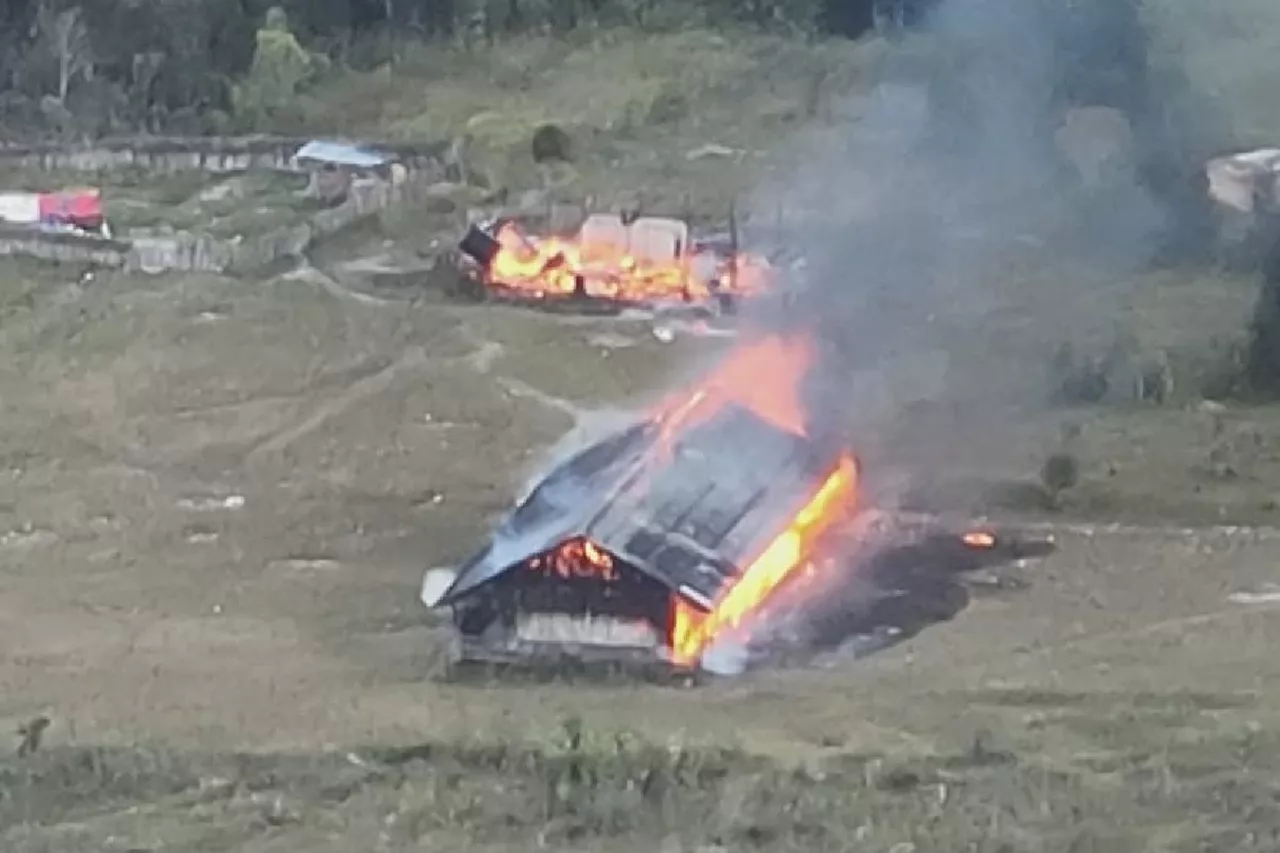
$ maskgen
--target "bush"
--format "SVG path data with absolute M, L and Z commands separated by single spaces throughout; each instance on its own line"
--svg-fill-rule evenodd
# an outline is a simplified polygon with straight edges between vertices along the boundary
M 568 133 L 556 124 L 542 124 L 534 131 L 531 141 L 531 154 L 535 163 L 568 162 L 572 161 L 572 141 Z
M 265 125 L 296 125 L 303 121 L 302 109 L 297 100 L 300 90 L 328 65 L 324 58 L 307 52 L 289 29 L 284 12 L 277 6 L 267 12 L 266 23 L 256 32 L 254 57 L 247 77 L 232 89 L 233 108 L 237 118 L 247 129 L 256 129 Z
M 1074 454 L 1067 452 L 1059 452 L 1050 455 L 1042 466 L 1040 473 L 1040 481 L 1050 505 L 1055 507 L 1060 504 L 1063 493 L 1075 487 L 1079 481 L 1079 462 Z

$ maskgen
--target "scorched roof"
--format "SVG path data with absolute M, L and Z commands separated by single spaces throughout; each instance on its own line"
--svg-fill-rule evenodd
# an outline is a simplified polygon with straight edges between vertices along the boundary
M 521 505 L 504 519 L 485 548 L 464 565 L 442 604 L 457 601 L 490 580 L 571 538 L 587 538 L 625 563 L 653 577 L 697 606 L 708 608 L 722 590 L 784 528 L 838 462 L 838 452 L 775 426 L 745 407 L 728 404 L 697 425 L 660 441 L 656 424 L 644 422 L 591 446 L 550 473 Z

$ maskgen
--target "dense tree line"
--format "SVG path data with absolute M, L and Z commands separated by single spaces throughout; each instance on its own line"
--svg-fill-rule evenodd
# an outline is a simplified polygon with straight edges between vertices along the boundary
M 872 26 L 897 27 L 917 25 L 941 5 L 965 3 L 999 11 L 1000 3 L 969 0 L 93 0 L 0 0 L 0 134 L 33 128 L 85 135 L 142 130 L 187 133 L 215 130 L 269 129 L 273 104 L 289 100 L 302 82 L 342 68 L 370 68 L 387 58 L 375 48 L 390 38 L 463 41 L 486 40 L 523 32 L 565 33 L 584 27 L 630 26 L 644 29 L 745 26 L 808 34 L 824 33 L 857 36 Z M 1027 49 L 1048 50 L 1057 66 L 1055 99 L 1114 104 L 1141 118 L 1151 102 L 1145 42 L 1136 7 L 1146 0 L 1006 0 L 1020 11 L 1032 7 L 1047 18 L 1039 29 L 1053 35 L 1052 44 Z
M 810 33 L 824 31 L 853 37 L 873 26 L 911 26 L 943 0 L 94 0 L 0 0 L 0 127 L 65 125 L 73 115 L 81 131 L 174 126 L 190 129 L 196 117 L 213 110 L 234 111 L 235 84 L 251 72 L 266 30 L 289 35 L 268 36 L 269 50 L 295 54 L 300 46 L 316 64 L 332 67 L 369 65 L 375 58 L 367 45 L 380 34 L 423 39 L 494 38 L 525 31 L 565 32 L 586 26 L 634 26 L 646 28 L 741 25 Z M 1090 11 L 1072 25 L 1083 32 L 1064 41 L 1067 52 L 1091 49 L 1105 61 L 1094 66 L 1112 69 L 1112 81 L 1132 77 L 1124 64 L 1134 51 L 1116 42 L 1133 28 L 1114 28 L 1115 8 L 1132 11 L 1133 4 L 1092 0 L 1082 6 Z M 1078 2 L 1049 4 L 1070 10 L 1083 8 Z M 274 26 L 266 25 L 269 11 L 279 15 Z
M 101 113 L 89 125 L 189 124 L 192 115 L 232 105 L 234 82 L 250 72 L 266 15 L 275 7 L 283 14 L 284 26 L 312 56 L 327 64 L 358 64 L 371 58 L 360 47 L 381 32 L 426 39 L 489 38 L 530 30 L 562 32 L 586 25 L 702 25 L 719 22 L 808 29 L 818 26 L 823 0 L 94 0 L 0 0 L 0 115 L 10 128 L 32 122 L 47 124 L 69 114 Z

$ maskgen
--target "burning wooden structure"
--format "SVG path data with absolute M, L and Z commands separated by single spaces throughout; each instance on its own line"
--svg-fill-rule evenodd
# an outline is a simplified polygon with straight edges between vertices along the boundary
M 749 646 L 753 631 L 776 615 L 792 612 L 807 589 L 821 588 L 829 557 L 860 513 L 858 460 L 838 441 L 809 434 L 800 392 L 813 355 L 806 343 L 774 336 L 738 349 L 700 384 L 559 464 L 500 522 L 489 542 L 457 571 L 428 571 L 420 595 L 425 606 L 451 608 L 463 661 L 522 663 L 543 659 L 661 664 L 691 672 L 719 645 Z M 968 542 L 953 536 L 948 542 L 964 549 L 989 550 L 995 539 Z
M 695 666 L 711 640 L 740 626 L 747 614 L 803 565 L 823 532 L 856 505 L 857 463 L 847 450 L 807 436 L 799 392 L 812 355 L 805 344 L 771 337 L 739 350 L 692 391 L 676 396 L 629 427 L 590 446 L 554 469 L 499 525 L 491 542 L 440 589 L 424 581 L 423 603 L 452 607 L 466 657 L 519 659 L 542 652 L 656 657 L 678 666 Z
M 736 241 L 695 241 L 686 223 L 674 218 L 645 216 L 628 222 L 617 214 L 592 214 L 574 236 L 535 237 L 509 219 L 472 224 L 459 243 L 460 271 L 476 295 L 493 300 L 588 310 L 684 306 L 725 312 L 734 310 L 738 301 L 768 289 L 774 274 L 765 258 L 738 251 Z
M 777 428 L 745 408 L 729 405 L 675 440 L 666 438 L 661 420 L 645 420 L 585 450 L 554 470 L 503 522 L 491 543 L 465 565 L 439 603 L 454 606 L 466 657 L 521 658 L 541 652 L 659 657 L 677 665 L 695 665 L 714 628 L 733 625 L 755 599 L 782 580 L 774 541 L 786 535 L 799 513 L 816 499 L 851 498 L 857 467 L 839 454 Z M 741 452 L 752 453 L 752 464 L 741 464 Z M 751 602 L 733 591 L 749 590 Z M 801 553 L 788 547 L 787 561 Z

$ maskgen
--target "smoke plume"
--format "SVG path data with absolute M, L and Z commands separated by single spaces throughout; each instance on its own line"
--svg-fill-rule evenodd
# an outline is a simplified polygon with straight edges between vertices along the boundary
M 875 70 L 872 90 L 849 99 L 841 120 L 803 142 L 780 181 L 760 188 L 753 205 L 754 221 L 772 221 L 779 206 L 785 211 L 780 240 L 806 259 L 789 303 L 765 307 L 755 319 L 769 326 L 798 326 L 818 331 L 822 356 L 807 398 L 815 430 L 847 432 L 865 455 L 902 453 L 870 444 L 909 425 L 912 445 L 886 468 L 946 465 L 973 455 L 975 437 L 991 439 L 992 429 L 1045 399 L 1043 370 L 1054 342 L 1107 319 L 1092 297 L 1150 260 L 1169 222 L 1140 178 L 1139 147 L 1102 139 L 1099 172 L 1082 176 L 1079 161 L 1063 151 L 1064 123 L 1074 107 L 1095 106 L 1128 118 L 1140 131 L 1144 56 L 1137 19 L 1105 10 L 1129 4 L 1091 4 L 1092 16 L 1056 11 L 1072 4 L 994 0 L 944 0 L 923 29 L 895 45 Z M 1102 42 L 1116 47 L 1108 69 L 1079 45 Z

